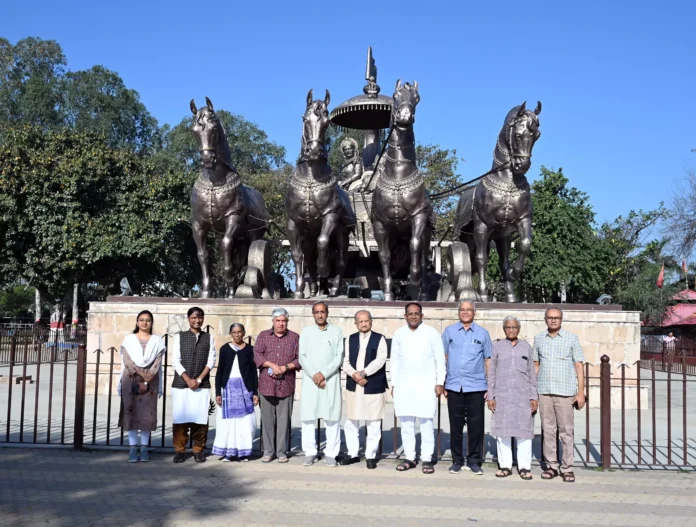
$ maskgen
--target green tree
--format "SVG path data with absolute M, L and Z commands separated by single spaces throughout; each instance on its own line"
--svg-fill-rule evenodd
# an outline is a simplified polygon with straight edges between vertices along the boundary
M 120 277 L 130 276 L 138 282 L 156 281 L 168 275 L 173 252 L 182 248 L 167 246 L 168 237 L 180 227 L 182 210 L 181 197 L 188 183 L 173 174 L 156 174 L 151 162 L 129 151 L 109 148 L 102 136 L 68 130 L 46 132 L 37 126 L 9 129 L 0 148 L 0 208 L 3 212 L 0 222 L 0 276 L 7 281 L 22 279 L 35 286 L 49 299 L 63 299 L 70 296 L 73 283 L 94 282 L 111 285 L 115 291 Z
M 0 316 L 5 317 L 27 317 L 32 315 L 32 309 L 34 306 L 34 288 L 22 285 L 8 286 L 4 289 L 0 290 Z
M 587 194 L 569 185 L 569 181 L 561 169 L 553 171 L 541 166 L 541 177 L 531 185 L 533 205 L 533 237 L 532 248 L 526 261 L 523 275 L 518 285 L 522 297 L 530 302 L 552 302 L 560 300 L 561 292 L 565 289 L 567 302 L 593 302 L 604 292 L 606 270 L 603 264 L 603 252 L 594 231 L 594 214 Z M 491 269 L 493 274 L 498 273 L 497 269 Z
M 25 38 L 13 46 L 8 40 L 0 37 L 0 133 L 9 126 L 19 123 L 35 125 L 49 128 L 58 126 L 63 122 L 59 108 L 61 101 L 61 82 L 66 69 L 67 61 L 58 43 L 51 40 L 46 41 L 39 38 Z

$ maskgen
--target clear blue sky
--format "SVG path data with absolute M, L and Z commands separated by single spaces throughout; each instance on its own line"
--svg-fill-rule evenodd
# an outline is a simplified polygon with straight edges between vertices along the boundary
M 535 179 L 542 164 L 552 168 L 562 167 L 573 185 L 589 193 L 599 220 L 611 219 L 632 209 L 654 207 L 671 196 L 674 182 L 684 177 L 684 167 L 696 160 L 696 100 L 694 27 L 696 2 L 630 0 L 451 2 L 329 2 L 137 1 L 103 2 L 7 1 L 0 19 L 0 35 L 14 42 L 28 35 L 59 41 L 73 70 L 100 64 L 118 72 L 160 122 L 174 124 L 189 114 L 189 100 L 194 97 L 200 106 L 207 94 L 217 107 L 237 113 L 257 123 L 295 159 L 300 141 L 301 117 L 308 88 L 331 90 L 332 107 L 362 91 L 367 45 L 373 46 L 383 93 L 391 94 L 397 78 L 419 81 L 421 97 L 415 129 L 418 141 L 454 148 L 466 161 L 459 170 L 467 180 L 489 169 L 496 137 L 508 109 L 526 99 L 531 106 L 542 100 L 541 131 L 529 175 Z

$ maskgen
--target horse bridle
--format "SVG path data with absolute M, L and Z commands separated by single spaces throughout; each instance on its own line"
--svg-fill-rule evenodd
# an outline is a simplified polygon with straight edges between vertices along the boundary
M 322 139 L 312 139 L 308 140 L 306 136 L 305 127 L 303 122 L 302 133 L 302 139 L 303 145 L 307 148 L 314 143 L 316 143 L 322 147 L 323 156 L 326 157 L 325 141 Z M 302 154 L 304 158 L 304 150 Z
M 507 142 L 510 149 L 512 150 L 513 140 L 512 134 L 516 124 L 520 121 L 527 118 L 526 116 L 521 116 L 513 119 L 510 123 L 508 127 Z M 532 158 L 532 154 L 514 153 L 502 148 L 502 145 L 498 144 L 498 146 L 503 154 L 511 158 L 524 158 L 522 159 Z

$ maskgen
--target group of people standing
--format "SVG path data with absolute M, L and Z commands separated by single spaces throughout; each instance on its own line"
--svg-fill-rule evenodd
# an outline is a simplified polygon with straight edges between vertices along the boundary
M 546 331 L 536 335 L 532 346 L 519 338 L 520 321 L 511 315 L 503 319 L 504 338 L 492 343 L 489 332 L 474 322 L 476 308 L 473 302 L 463 300 L 458 307 L 459 322 L 447 327 L 442 334 L 423 322 L 422 306 L 415 302 L 405 305 L 405 325 L 395 332 L 391 344 L 391 387 L 387 381 L 386 365 L 388 350 L 385 336 L 373 331 L 370 311 L 360 310 L 354 316 L 357 331 L 344 340 L 341 328 L 328 322 L 329 304 L 319 301 L 312 306 L 313 323 L 298 334 L 288 329 L 288 311 L 278 307 L 271 312 L 272 327 L 257 336 L 255 347 L 245 342 L 245 327 L 236 323 L 230 327 L 231 342 L 222 346 L 215 380 L 217 427 L 212 453 L 224 461 L 249 459 L 256 430 L 255 405 L 260 405 L 264 463 L 288 463 L 289 440 L 297 371 L 304 370 L 301 385 L 302 447 L 307 467 L 321 460 L 317 447 L 316 421 L 323 418 L 327 437 L 322 457 L 328 466 L 351 465 L 360 462 L 359 426 L 364 420 L 367 432 L 364 451 L 367 469 L 375 469 L 388 389 L 393 397 L 395 414 L 400 420 L 404 457 L 395 469 L 402 472 L 415 468 L 420 458 L 422 472 L 432 475 L 435 440 L 434 423 L 438 397 L 446 397 L 450 424 L 452 463 L 448 471 L 456 475 L 463 469 L 482 475 L 485 406 L 492 412 L 491 434 L 496 437 L 500 478 L 512 475 L 512 438 L 516 439 L 519 477 L 530 480 L 535 413 L 541 412 L 546 470 L 541 474 L 542 480 L 561 476 L 565 482 L 574 482 L 573 410 L 584 407 L 583 353 L 577 336 L 562 328 L 563 312 L 555 307 L 545 312 Z M 204 462 L 210 400 L 210 373 L 217 359 L 213 336 L 201 331 L 204 314 L 199 307 L 188 311 L 189 329 L 174 337 L 172 353 L 175 373 L 172 385 L 175 463 L 185 462 L 185 449 L 191 433 L 195 462 Z M 162 358 L 165 351 L 163 340 L 152 334 L 152 314 L 145 310 L 138 315 L 136 330 L 125 339 L 121 349 L 122 365 L 119 389 L 122 399 L 119 424 L 129 432 L 129 462 L 148 461 L 147 442 L 156 425 L 157 396 L 162 394 Z M 341 369 L 346 375 L 344 432 L 348 453 L 340 459 L 340 424 L 343 408 Z M 562 464 L 558 462 L 556 436 L 558 431 L 563 447 Z M 416 420 L 420 426 L 421 450 L 419 458 L 416 452 Z M 463 430 L 466 425 L 468 438 L 466 459 L 463 452 Z

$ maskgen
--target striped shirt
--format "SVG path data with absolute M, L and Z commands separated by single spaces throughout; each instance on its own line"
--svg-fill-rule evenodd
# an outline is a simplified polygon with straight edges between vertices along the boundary
M 578 337 L 574 334 L 561 329 L 555 337 L 551 337 L 547 331 L 537 334 L 534 339 L 533 349 L 535 362 L 539 362 L 538 383 L 538 393 L 546 395 L 575 396 L 578 390 L 577 375 L 574 364 L 584 362 L 584 357 Z

